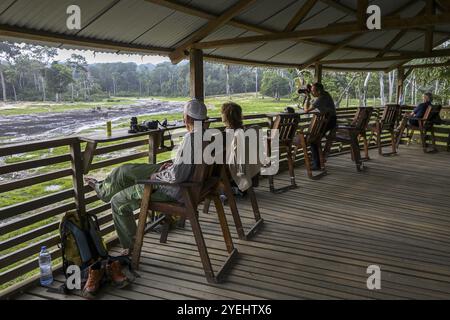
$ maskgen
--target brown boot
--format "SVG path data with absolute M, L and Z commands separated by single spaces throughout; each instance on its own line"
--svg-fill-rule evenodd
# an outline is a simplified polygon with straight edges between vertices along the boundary
M 121 288 L 125 287 L 128 283 L 128 279 L 126 275 L 122 272 L 122 266 L 120 262 L 118 261 L 112 261 L 114 262 L 109 261 L 106 268 L 107 268 L 107 272 L 113 284 L 118 287 Z
M 95 263 L 89 267 L 88 278 L 86 283 L 83 289 L 82 294 L 84 297 L 91 298 L 97 293 L 100 287 L 101 281 L 103 277 L 104 273 L 104 269 L 101 264 L 102 263 L 98 262 L 96 263 Z

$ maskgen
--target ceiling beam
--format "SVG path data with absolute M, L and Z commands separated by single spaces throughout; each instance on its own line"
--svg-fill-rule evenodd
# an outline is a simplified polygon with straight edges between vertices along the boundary
M 126 52 L 140 54 L 138 53 L 147 54 L 158 54 L 167 56 L 172 50 L 165 48 L 141 45 L 124 43 L 112 41 L 69 35 L 34 30 L 23 27 L 14 27 L 2 24 L 0 24 L 0 37 L 4 37 L 16 39 L 22 39 L 32 41 L 45 42 L 59 44 L 64 44 L 76 46 L 80 46 L 92 49 L 92 50 L 101 49 Z
M 343 4 L 338 1 L 334 0 L 319 0 L 327 5 L 341 11 L 342 12 L 343 12 L 350 15 L 357 15 L 357 11 L 350 7 Z
M 226 10 L 219 16 L 215 19 L 211 20 L 198 30 L 192 34 L 177 47 L 169 56 L 171 60 L 174 64 L 178 63 L 188 55 L 188 52 L 184 52 L 191 47 L 195 43 L 201 40 L 206 37 L 212 32 L 224 25 L 234 17 L 239 14 L 250 6 L 253 5 L 256 0 L 239 0 L 239 1 Z
M 358 33 L 377 32 L 375 31 L 369 31 L 366 29 L 361 29 L 355 21 L 347 23 L 340 23 L 328 25 L 327 27 L 286 32 L 281 32 L 274 34 L 255 36 L 232 38 L 212 41 L 195 43 L 195 47 L 201 49 L 216 48 L 235 45 L 239 44 L 286 40 L 295 40 L 312 38 L 318 36 Z M 384 17 L 382 21 L 382 30 L 403 29 L 409 29 L 421 26 L 430 26 L 444 24 L 448 24 L 450 20 L 450 13 L 444 13 L 437 15 L 424 15 L 408 18 L 388 17 Z
M 307 0 L 305 4 L 303 5 L 289 22 L 285 28 L 284 31 L 292 31 L 296 29 L 296 28 L 308 14 L 317 2 L 319 0 Z
M 249 65 L 263 67 L 289 68 L 298 68 L 298 65 L 294 64 L 285 63 L 269 62 L 265 62 L 254 60 L 234 58 L 228 58 L 220 56 L 213 55 L 209 55 L 205 54 L 203 59 L 210 61 L 219 63 L 232 64 L 245 65 Z M 353 72 L 380 71 L 385 71 L 385 68 L 356 68 L 334 67 L 329 67 L 323 66 L 323 70 L 329 70 L 346 72 L 355 71 Z
M 407 30 L 400 30 L 394 37 L 377 55 L 378 58 L 383 57 L 387 52 L 391 50 L 394 45 L 407 33 Z
M 450 11 L 450 1 L 448 0 L 435 0 L 437 6 L 439 6 L 441 10 L 446 11 Z
M 304 69 L 310 67 L 311 65 L 316 63 L 334 52 L 343 48 L 356 39 L 362 35 L 359 34 L 354 34 L 342 41 L 338 44 L 328 49 L 322 53 L 310 59 L 299 67 L 299 69 Z
M 437 57 L 450 56 L 450 49 L 442 49 L 440 50 L 435 50 L 430 53 L 425 53 L 421 52 L 408 54 L 409 55 L 394 56 L 390 56 L 367 58 L 359 58 L 345 59 L 327 60 L 323 60 L 319 63 L 324 64 L 349 64 L 356 63 L 375 62 L 398 61 L 409 59 L 410 60 L 414 59 L 429 58 Z
M 412 59 L 405 59 L 405 60 L 398 62 L 392 65 L 387 68 L 386 67 L 386 72 L 389 72 L 400 67 L 411 60 L 414 60 Z M 434 47 L 437 47 L 444 43 L 450 39 L 450 36 L 444 38 L 434 45 Z
M 430 27 L 427 27 L 424 39 L 424 51 L 430 54 L 433 48 L 433 35 L 434 27 L 432 26 L 428 26 Z M 425 12 L 428 14 L 435 14 L 435 7 L 434 0 L 427 0 L 426 3 Z
M 406 65 L 402 66 L 406 69 L 407 68 L 413 69 L 424 68 L 428 68 L 443 67 L 450 66 L 450 59 L 446 61 L 441 63 L 431 63 L 412 65 Z

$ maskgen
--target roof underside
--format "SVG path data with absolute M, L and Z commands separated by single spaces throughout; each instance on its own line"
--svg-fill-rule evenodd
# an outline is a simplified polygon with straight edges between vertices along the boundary
M 65 48 L 94 49 L 111 52 L 168 55 L 211 21 L 214 16 L 219 16 L 241 1 L 237 0 L 178 0 L 174 1 L 116 0 L 1 0 L 0 5 L 0 37 L 7 40 L 26 41 Z M 413 28 L 405 30 L 403 35 L 390 45 L 401 30 L 394 29 L 364 32 L 343 46 L 330 51 L 353 34 L 346 33 L 326 36 L 318 36 L 300 40 L 294 39 L 253 42 L 203 49 L 206 59 L 230 62 L 279 66 L 299 66 L 309 63 L 326 52 L 331 51 L 321 58 L 324 68 L 364 70 L 387 69 L 405 60 L 394 60 L 391 56 L 415 54 L 425 51 L 426 29 Z M 232 20 L 211 31 L 200 42 L 256 36 L 284 31 L 287 25 L 308 0 L 257 0 L 234 16 Z M 325 28 L 331 24 L 357 21 L 357 0 L 333 1 L 344 6 L 331 6 L 329 1 L 318 0 L 293 31 Z M 373 0 L 367 2 L 380 6 L 383 17 L 395 14 L 402 18 L 414 17 L 424 11 L 427 1 L 394 0 Z M 68 30 L 66 8 L 75 3 L 81 8 L 81 30 Z M 450 34 L 450 21 L 434 26 L 432 47 L 438 46 L 447 40 Z M 383 54 L 385 61 L 371 61 L 387 47 L 391 47 Z M 343 59 L 358 59 L 357 62 L 335 62 Z M 436 15 L 444 9 L 437 5 Z M 178 7 L 170 6 L 175 3 Z

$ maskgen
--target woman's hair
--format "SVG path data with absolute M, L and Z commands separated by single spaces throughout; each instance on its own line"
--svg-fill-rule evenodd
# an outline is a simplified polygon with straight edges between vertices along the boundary
M 237 104 L 233 102 L 227 102 L 222 105 L 221 110 L 225 124 L 233 129 L 243 128 L 243 125 L 242 112 L 242 108 Z

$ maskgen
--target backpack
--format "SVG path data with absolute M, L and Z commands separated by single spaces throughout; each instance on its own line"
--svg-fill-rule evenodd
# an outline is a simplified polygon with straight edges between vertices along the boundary
M 101 236 L 98 221 L 95 215 L 84 215 L 81 222 L 79 216 L 75 211 L 70 211 L 65 214 L 61 221 L 59 229 L 61 240 L 61 246 L 64 275 L 69 265 L 78 265 L 82 271 L 90 265 L 98 260 L 108 258 L 108 252 Z

